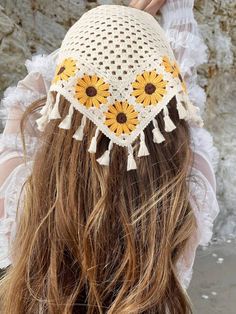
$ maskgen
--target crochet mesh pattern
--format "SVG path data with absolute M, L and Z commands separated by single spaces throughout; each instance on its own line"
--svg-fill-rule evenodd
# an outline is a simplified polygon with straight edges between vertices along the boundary
M 81 124 L 73 136 L 75 140 L 82 140 L 87 117 L 98 127 L 89 148 L 90 153 L 96 153 L 97 138 L 99 131 L 103 132 L 110 140 L 108 150 L 97 161 L 103 165 L 109 165 L 110 152 L 114 143 L 128 148 L 128 157 L 127 170 L 136 169 L 136 165 L 133 154 L 132 143 L 140 135 L 140 146 L 138 157 L 147 156 L 149 152 L 145 144 L 144 129 L 151 121 L 154 125 L 153 134 L 153 142 L 160 143 L 166 140 L 160 131 L 155 117 L 159 112 L 163 111 L 166 132 L 170 132 L 176 128 L 170 118 L 167 106 L 170 100 L 175 96 L 180 119 L 185 119 L 196 123 L 202 127 L 202 119 L 197 115 L 198 109 L 190 103 L 185 84 L 171 48 L 162 29 L 154 17 L 143 11 L 129 7 L 114 5 L 102 5 L 85 13 L 68 31 L 59 50 L 56 72 L 49 91 L 46 104 L 41 111 L 42 117 L 36 121 L 41 132 L 50 120 L 61 118 L 58 108 L 61 94 L 71 103 L 68 114 L 59 125 L 60 128 L 67 129 L 71 128 L 71 121 L 74 110 L 80 111 L 83 115 Z M 57 92 L 55 102 L 51 96 L 51 91 Z

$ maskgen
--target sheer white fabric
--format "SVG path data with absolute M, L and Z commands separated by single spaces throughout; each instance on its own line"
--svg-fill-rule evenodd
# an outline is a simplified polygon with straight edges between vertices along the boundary
M 186 81 L 190 97 L 194 104 L 196 104 L 203 112 L 206 98 L 204 90 L 200 87 L 198 83 L 196 70 L 199 65 L 207 61 L 207 48 L 200 34 L 198 25 L 193 14 L 193 10 L 194 0 L 167 0 L 165 5 L 161 9 L 163 20 L 163 27 L 174 51 L 176 57 L 180 65 L 181 70 Z
M 25 62 L 29 73 L 24 80 L 20 81 L 16 87 L 11 87 L 6 90 L 2 104 L 7 117 L 4 131 L 0 138 L 0 256 L 0 269 L 10 265 L 10 240 L 14 232 L 16 217 L 17 202 L 21 188 L 30 173 L 33 161 L 34 152 L 39 144 L 38 141 L 35 121 L 37 117 L 37 113 L 32 117 L 27 126 L 27 136 L 26 141 L 28 156 L 28 162 L 23 163 L 23 153 L 19 131 L 19 121 L 26 107 L 34 101 L 46 96 L 55 68 L 56 52 L 48 56 L 36 56 Z M 180 259 L 177 266 L 182 286 L 188 288 L 191 277 L 196 248 L 200 245 L 207 245 L 211 239 L 213 222 L 219 211 L 216 195 L 215 171 L 217 166 L 218 153 L 214 145 L 210 133 L 204 129 L 191 127 L 191 147 L 194 153 L 194 163 L 189 180 L 190 186 L 190 200 L 194 210 L 198 227 L 187 245 L 185 254 Z M 206 60 L 206 48 L 199 34 L 198 27 L 193 15 L 193 1 L 167 0 L 166 5 L 162 8 L 163 24 L 189 89 L 191 100 L 203 110 L 205 99 L 204 91 L 197 85 L 196 67 Z

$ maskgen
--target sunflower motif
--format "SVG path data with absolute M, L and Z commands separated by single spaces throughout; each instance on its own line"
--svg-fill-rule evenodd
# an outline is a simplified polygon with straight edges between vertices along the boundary
M 109 88 L 109 84 L 105 83 L 103 79 L 95 75 L 89 76 L 90 75 L 85 75 L 81 78 L 79 78 L 75 87 L 75 96 L 78 101 L 88 108 L 92 106 L 99 108 L 101 104 L 106 104 L 107 102 L 107 97 L 110 96 Z
M 167 93 L 166 88 L 167 82 L 163 80 L 163 75 L 159 74 L 154 70 L 150 72 L 145 71 L 142 75 L 137 75 L 136 80 L 136 81 L 132 83 L 133 90 L 132 95 L 132 96 L 136 97 L 136 102 L 141 103 L 145 106 L 151 105 L 155 105 L 160 101 L 162 100 L 163 96 Z
M 106 118 L 105 122 L 104 122 L 110 129 L 113 132 L 118 136 L 122 134 L 130 134 L 136 127 L 139 122 L 138 119 L 138 112 L 136 112 L 133 106 L 133 105 L 128 104 L 127 100 L 123 102 L 119 101 L 116 101 L 115 104 L 111 105 L 108 107 L 108 111 L 104 113 Z
M 71 77 L 75 75 L 76 71 L 76 62 L 74 59 L 68 58 L 67 58 L 60 64 L 56 67 L 55 75 L 54 76 L 53 83 L 57 83 L 59 81 L 63 80 L 67 80 Z
M 162 64 L 167 72 L 172 74 L 174 78 L 176 78 L 178 77 L 181 83 L 183 91 L 186 93 L 187 91 L 186 84 L 180 72 L 180 70 L 178 64 L 176 62 L 172 63 L 170 61 L 168 57 L 166 55 L 162 60 Z

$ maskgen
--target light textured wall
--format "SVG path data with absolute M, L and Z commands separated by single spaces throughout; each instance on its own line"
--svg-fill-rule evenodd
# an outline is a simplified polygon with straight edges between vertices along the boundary
M 209 62 L 199 68 L 199 77 L 201 84 L 205 89 L 208 97 L 205 113 L 205 125 L 212 133 L 220 154 L 220 163 L 217 175 L 218 187 L 218 194 L 222 211 L 217 223 L 216 229 L 217 233 L 223 235 L 236 234 L 236 215 L 235 211 L 236 199 L 235 187 L 236 183 L 236 172 L 235 168 L 236 160 L 236 114 L 235 101 L 236 97 L 235 84 L 235 47 L 236 35 L 234 31 L 236 9 L 234 0 L 197 0 L 195 6 L 195 15 L 209 49 Z M 32 54 L 39 52 L 50 52 L 59 47 L 67 29 L 87 10 L 99 4 L 127 4 L 128 1 L 114 0 L 53 0 L 0 0 L 0 88 L 1 92 L 7 87 L 15 83 L 25 75 L 24 61 Z

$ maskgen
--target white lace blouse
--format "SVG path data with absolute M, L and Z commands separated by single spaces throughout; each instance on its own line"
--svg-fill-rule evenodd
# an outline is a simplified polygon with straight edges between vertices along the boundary
M 11 264 L 10 247 L 11 240 L 14 236 L 14 232 L 17 221 L 16 209 L 19 198 L 23 184 L 30 173 L 34 154 L 38 144 L 37 132 L 35 120 L 39 117 L 37 112 L 32 116 L 27 126 L 27 135 L 26 140 L 28 159 L 26 163 L 23 162 L 23 151 L 20 137 L 19 124 L 22 114 L 29 104 L 36 100 L 45 97 L 54 73 L 57 51 L 49 55 L 37 55 L 25 62 L 29 74 L 14 87 L 10 87 L 5 91 L 2 104 L 6 122 L 4 130 L 0 137 L 0 268 L 4 268 Z M 186 289 L 189 285 L 196 248 L 200 245 L 207 245 L 212 237 L 213 222 L 219 211 L 216 195 L 215 173 L 218 155 L 211 136 L 205 129 L 191 127 L 191 147 L 194 153 L 194 166 L 190 178 L 190 200 L 196 216 L 198 228 L 190 240 L 184 253 L 177 266 L 181 283 Z M 199 34 L 198 27 L 193 15 L 193 0 L 168 0 L 161 10 L 163 21 L 163 26 L 169 39 L 190 92 L 191 100 L 203 110 L 205 103 L 205 92 L 197 85 L 197 78 L 196 69 L 198 65 L 206 61 L 206 47 Z

